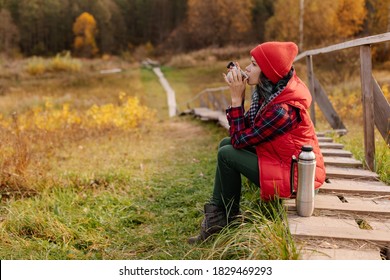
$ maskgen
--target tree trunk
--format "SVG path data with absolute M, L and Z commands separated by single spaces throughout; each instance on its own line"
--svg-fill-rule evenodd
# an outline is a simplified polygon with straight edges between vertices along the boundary
M 302 53 L 303 47 L 303 42 L 304 36 L 303 32 L 304 24 L 304 0 L 300 0 L 300 10 L 299 27 L 299 48 Z

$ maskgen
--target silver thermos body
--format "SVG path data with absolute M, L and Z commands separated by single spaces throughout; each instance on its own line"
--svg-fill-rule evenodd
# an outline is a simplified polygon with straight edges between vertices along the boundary
M 297 164 L 298 168 L 298 183 L 296 195 L 296 207 L 298 215 L 301 216 L 308 217 L 312 215 L 314 210 L 314 201 L 315 193 L 314 195 L 315 188 L 314 183 L 315 177 L 316 161 L 312 146 L 308 145 L 303 145 L 301 151 L 298 157 L 298 161 L 293 155 L 291 170 L 291 193 L 295 195 L 293 177 L 294 179 L 294 165 Z

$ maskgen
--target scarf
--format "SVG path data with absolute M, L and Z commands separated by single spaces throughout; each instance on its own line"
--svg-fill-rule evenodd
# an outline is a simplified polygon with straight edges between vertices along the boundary
M 252 99 L 250 107 L 245 116 L 248 117 L 250 125 L 253 126 L 256 117 L 259 112 L 264 108 L 282 92 L 286 86 L 288 82 L 292 76 L 295 69 L 292 67 L 288 74 L 280 80 L 274 85 L 269 79 L 265 77 L 263 73 L 261 73 L 260 78 L 260 83 L 256 87 L 252 95 Z M 262 101 L 260 105 L 260 100 Z

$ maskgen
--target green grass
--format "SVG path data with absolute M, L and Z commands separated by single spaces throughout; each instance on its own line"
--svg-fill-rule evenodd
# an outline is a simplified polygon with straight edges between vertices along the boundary
M 257 202 L 258 199 L 254 198 L 253 195 L 258 196 L 257 188 L 253 185 L 249 184 L 244 192 L 244 197 L 247 202 L 242 206 L 243 218 L 236 221 L 226 228 L 216 237 L 212 245 L 212 249 L 205 253 L 206 259 L 236 259 L 257 260 L 261 259 L 276 260 L 291 260 L 299 258 L 299 248 L 292 239 L 287 222 L 287 216 L 282 201 L 278 200 L 269 202 Z M 246 205 L 249 201 L 251 206 Z
M 162 123 L 154 130 L 141 137 L 135 137 L 126 133 L 113 134 L 111 142 L 103 138 L 84 139 L 82 149 L 76 144 L 72 143 L 62 148 L 61 154 L 69 154 L 68 158 L 59 157 L 52 172 L 60 177 L 55 180 L 56 186 L 51 186 L 37 196 L 19 200 L 11 200 L 2 204 L 3 221 L 0 228 L 1 244 L 2 249 L 0 254 L 2 259 L 181 259 L 193 248 L 186 243 L 187 238 L 198 230 L 200 213 L 198 203 L 207 199 L 212 186 L 214 160 L 211 155 L 215 152 L 216 135 L 224 133 L 218 127 L 204 127 L 200 124 L 185 120 Z M 175 148 L 181 146 L 180 153 Z M 53 160 L 58 156 L 53 155 Z
M 358 124 L 351 122 L 347 122 L 346 124 L 348 131 L 346 135 L 339 137 L 335 135 L 333 136 L 335 140 L 340 143 L 344 144 L 344 149 L 350 151 L 356 159 L 361 161 L 361 162 L 365 163 L 364 140 L 364 133 L 363 128 Z M 390 186 L 390 151 L 389 147 L 384 140 L 378 130 L 375 130 L 375 155 L 374 166 L 375 170 L 372 171 L 376 172 L 379 176 L 380 180 Z
M 188 237 L 197 234 L 202 217 L 201 209 L 211 194 L 215 168 L 216 144 L 227 134 L 225 130 L 212 124 L 204 124 L 190 118 L 162 122 L 153 130 L 142 136 L 136 136 L 126 133 L 116 133 L 109 136 L 110 140 L 103 136 L 84 139 L 78 143 L 69 143 L 53 155 L 53 184 L 37 195 L 29 198 L 2 201 L 3 220 L 0 227 L 1 246 L 0 257 L 4 259 L 252 259 L 256 258 L 275 259 L 290 259 L 296 257 L 295 247 L 289 241 L 287 229 L 280 204 L 276 211 L 271 207 L 272 215 L 260 207 L 258 189 L 246 183 L 242 209 L 249 215 L 247 221 L 237 228 L 229 228 L 216 239 L 195 247 L 187 244 Z M 228 245 L 233 251 L 234 245 L 241 248 L 235 252 L 220 252 Z

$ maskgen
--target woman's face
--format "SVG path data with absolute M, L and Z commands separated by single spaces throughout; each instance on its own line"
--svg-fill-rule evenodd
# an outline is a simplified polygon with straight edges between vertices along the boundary
M 259 81 L 261 70 L 259 66 L 253 56 L 252 55 L 250 65 L 248 65 L 245 69 L 245 70 L 249 77 L 247 83 L 250 85 L 256 85 L 260 82 Z

